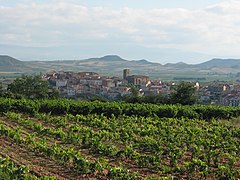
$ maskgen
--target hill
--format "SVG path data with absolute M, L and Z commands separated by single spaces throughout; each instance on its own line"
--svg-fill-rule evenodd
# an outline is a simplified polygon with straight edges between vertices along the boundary
M 234 68 L 239 68 L 240 66 L 240 59 L 219 59 L 215 58 L 215 59 L 210 60 L 203 63 L 201 63 L 197 65 L 196 66 L 200 68 L 210 68 L 219 67 L 223 67 L 227 68 L 225 67 Z
M 7 72 L 20 72 L 26 69 L 27 68 L 24 62 L 21 61 L 9 56 L 5 55 L 0 55 L 0 71 Z
M 64 60 L 42 61 L 20 61 L 16 59 L 9 56 L 5 56 L 1 55 L 0 58 L 0 72 L 14 72 L 29 73 L 31 74 L 40 72 L 45 73 L 53 70 L 60 71 L 60 70 L 67 71 L 72 71 L 76 72 L 85 71 L 90 71 L 98 73 L 101 75 L 117 76 L 122 77 L 122 71 L 124 68 L 128 68 L 131 70 L 131 74 L 138 74 L 145 75 L 149 76 L 154 79 L 168 80 L 181 79 L 187 79 L 191 76 L 191 79 L 206 79 L 207 81 L 218 80 L 233 80 L 235 76 L 229 76 L 229 74 L 237 74 L 239 71 L 240 63 L 240 59 L 214 59 L 198 64 L 187 64 L 183 62 L 175 63 L 168 63 L 164 65 L 158 63 L 154 63 L 144 59 L 138 60 L 127 60 L 120 57 L 116 55 L 109 55 L 101 57 L 91 58 L 79 60 Z
M 122 70 L 125 68 L 130 68 L 132 73 L 151 75 L 149 74 L 153 71 L 154 71 L 158 70 L 162 68 L 162 65 L 157 63 L 153 63 L 146 60 L 126 60 L 116 55 L 109 55 L 98 58 L 91 58 L 80 60 L 66 60 L 44 61 L 35 61 L 29 62 L 29 64 L 33 69 L 33 67 L 37 67 L 46 70 L 44 71 L 53 70 L 60 71 L 58 70 L 71 71 L 91 71 L 96 72 L 102 75 L 107 75 L 122 76 Z
M 190 68 L 195 66 L 193 65 L 191 65 L 183 62 L 179 62 L 177 63 L 168 63 L 163 66 L 168 67 L 181 68 Z

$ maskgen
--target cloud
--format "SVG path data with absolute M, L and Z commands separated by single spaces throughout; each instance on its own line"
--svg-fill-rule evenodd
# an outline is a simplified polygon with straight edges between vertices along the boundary
M 138 46 L 160 48 L 174 48 L 182 50 L 189 50 L 197 52 L 203 52 L 211 54 L 228 54 L 239 55 L 237 47 L 240 42 L 240 1 L 232 0 L 226 0 L 221 3 L 209 6 L 203 9 L 193 10 L 180 8 L 164 9 L 135 9 L 129 7 L 114 9 L 107 7 L 89 7 L 69 1 L 53 1 L 49 3 L 27 3 L 21 4 L 20 2 L 14 6 L 0 6 L 0 43 L 33 46 L 48 46 L 80 44 L 100 44 L 104 43 L 110 45 L 116 43 L 138 45 Z

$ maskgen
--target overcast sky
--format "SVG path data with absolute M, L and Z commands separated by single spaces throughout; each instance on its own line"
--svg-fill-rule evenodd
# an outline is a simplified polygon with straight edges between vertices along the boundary
M 225 58 L 240 58 L 240 0 L 203 0 L 199 1 L 187 0 L 94 0 L 0 0 L 0 54 L 7 54 L 21 60 L 32 60 L 41 59 L 45 60 L 64 59 L 80 59 L 92 57 L 98 57 L 110 54 L 116 54 L 126 59 L 145 59 L 156 62 L 162 63 L 183 61 L 187 63 L 199 63 L 216 57 Z

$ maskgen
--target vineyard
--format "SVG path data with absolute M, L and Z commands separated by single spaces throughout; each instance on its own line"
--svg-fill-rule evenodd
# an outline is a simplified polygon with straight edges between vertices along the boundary
M 159 179 L 240 179 L 240 127 L 232 122 L 240 117 L 240 108 L 196 105 L 192 106 L 170 105 L 135 104 L 115 102 L 97 102 L 75 101 L 62 99 L 56 100 L 17 100 L 0 98 L 0 179 L 40 179 L 44 180 L 61 179 L 136 179 L 152 180 Z

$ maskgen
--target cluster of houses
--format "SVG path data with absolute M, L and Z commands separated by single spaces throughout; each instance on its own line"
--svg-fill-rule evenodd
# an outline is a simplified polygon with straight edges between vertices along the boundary
M 101 76 L 94 72 L 77 72 L 79 73 L 71 72 L 66 72 L 62 71 L 58 72 L 53 71 L 43 75 L 43 78 L 47 79 L 52 88 L 59 91 L 61 97 L 74 98 L 89 98 L 96 95 L 99 96 L 104 97 L 111 100 L 115 100 L 122 96 L 131 94 L 131 89 L 128 84 L 131 84 L 139 87 L 140 91 L 139 92 L 141 95 L 146 94 L 157 94 L 161 93 L 165 94 L 169 94 L 171 90 L 171 84 L 162 84 L 161 81 L 151 81 L 148 76 L 140 75 L 130 75 L 130 69 L 123 69 L 123 77 L 121 78 L 113 76 L 109 77 L 110 76 Z
M 150 80 L 149 76 L 139 75 L 130 75 L 130 69 L 123 69 L 123 78 L 112 76 L 101 76 L 94 72 L 70 72 L 58 71 L 60 72 L 53 71 L 48 73 L 43 76 L 43 78 L 47 79 L 51 86 L 51 88 L 59 91 L 61 97 L 72 98 L 90 98 L 97 95 L 106 98 L 110 100 L 116 100 L 126 95 L 131 95 L 131 89 L 129 84 L 139 87 L 139 95 L 162 94 L 163 96 L 168 95 L 172 92 L 175 83 L 171 82 L 166 82 L 164 83 L 158 80 Z M 197 81 L 195 85 L 201 103 L 208 104 L 216 104 L 230 106 L 240 106 L 240 85 L 236 84 L 235 85 L 221 82 L 212 82 L 202 87 Z
M 130 69 L 123 69 L 123 77 L 107 76 L 101 76 L 94 72 L 75 72 L 53 71 L 43 75 L 42 77 L 48 81 L 50 85 L 49 87 L 49 91 L 57 90 L 60 94 L 61 97 L 71 98 L 75 99 L 80 98 L 90 98 L 94 96 L 98 96 L 106 98 L 110 100 L 117 100 L 126 95 L 131 95 L 131 88 L 130 84 L 138 87 L 140 96 L 149 95 L 155 95 L 160 94 L 164 96 L 168 96 L 173 90 L 176 85 L 174 82 L 162 82 L 159 80 L 151 80 L 148 76 L 140 75 L 130 75 Z M 206 104 L 212 104 L 230 106 L 240 106 L 240 85 L 238 82 L 234 83 L 220 82 L 213 82 L 205 83 L 205 85 L 200 85 L 197 81 L 195 85 L 197 90 L 197 94 L 201 103 Z M 2 79 L 1 82 L 5 88 L 14 80 Z
M 201 102 L 205 102 L 207 104 L 216 104 L 228 106 L 240 106 L 240 85 L 238 84 L 219 83 L 212 83 L 212 85 L 206 86 L 199 89 L 198 93 L 200 96 L 200 98 Z

